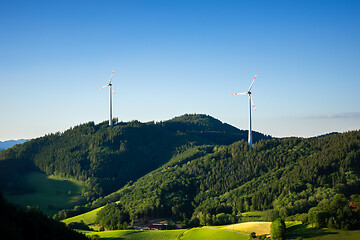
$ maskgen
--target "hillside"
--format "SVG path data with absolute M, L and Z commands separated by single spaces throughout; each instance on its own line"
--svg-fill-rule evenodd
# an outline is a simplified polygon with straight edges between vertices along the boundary
M 240 141 L 227 146 L 215 146 L 211 145 L 195 146 L 173 157 L 170 162 L 146 175 L 135 182 L 104 198 L 99 199 L 93 203 L 93 207 L 101 206 L 108 202 L 119 201 L 122 207 L 128 211 L 131 219 L 135 221 L 144 218 L 154 218 L 165 217 L 183 221 L 187 224 L 213 225 L 236 222 L 243 211 L 270 210 L 269 218 L 280 216 L 288 216 L 308 212 L 310 208 L 316 207 L 319 203 L 333 198 L 339 192 L 349 199 L 353 195 L 358 194 L 360 189 L 360 130 L 341 134 L 336 134 L 312 139 L 292 138 L 265 140 L 261 140 L 251 149 L 245 141 Z
M 29 239 L 46 240 L 51 239 L 55 240 L 59 239 L 72 239 L 87 240 L 88 238 L 81 234 L 66 227 L 65 224 L 61 223 L 49 218 L 41 213 L 38 209 L 32 208 L 25 209 L 13 206 L 4 200 L 0 192 L 0 223 L 1 239 L 15 239 L 13 240 Z
M 206 145 L 227 145 L 247 138 L 247 131 L 237 129 L 214 118 L 206 115 L 188 114 L 167 121 L 155 123 L 153 122 L 143 123 L 136 121 L 116 123 L 114 127 L 109 127 L 106 121 L 97 125 L 91 122 L 74 127 L 62 133 L 58 132 L 17 145 L 0 153 L 0 188 L 9 194 L 18 194 L 29 193 L 34 191 L 23 178 L 24 174 L 34 171 L 39 171 L 51 175 L 77 179 L 86 182 L 86 186 L 83 192 L 82 200 L 83 204 L 115 191 L 122 187 L 127 183 L 133 181 L 169 162 L 173 156 L 195 146 Z M 271 137 L 254 132 L 254 140 L 266 139 Z
M 311 208 L 318 207 L 325 211 L 324 202 L 337 199 L 344 204 L 348 201 L 358 201 L 360 188 L 360 130 L 339 134 L 331 134 L 314 138 L 292 138 L 274 139 L 255 132 L 253 149 L 246 143 L 247 133 L 206 115 L 184 115 L 167 121 L 143 123 L 136 121 L 125 123 L 118 123 L 113 127 L 109 127 L 106 122 L 97 125 L 92 122 L 78 126 L 61 133 L 52 134 L 15 146 L 0 153 L 0 185 L 10 194 L 24 193 L 33 191 L 23 176 L 31 172 L 38 171 L 66 178 L 75 178 L 85 183 L 80 202 L 72 211 L 61 211 L 56 217 L 61 219 L 101 207 L 112 202 L 120 202 L 105 208 L 107 212 L 119 212 L 123 219 L 134 222 L 157 218 L 168 218 L 188 226 L 229 224 L 241 221 L 241 213 L 248 211 L 267 211 L 269 220 L 279 216 L 285 217 L 308 212 Z M 96 220 L 96 214 L 91 214 L 91 224 Z M 119 225 L 110 227 L 117 230 Z M 102 216 L 111 217 L 103 212 Z M 92 213 L 104 211 L 97 210 Z

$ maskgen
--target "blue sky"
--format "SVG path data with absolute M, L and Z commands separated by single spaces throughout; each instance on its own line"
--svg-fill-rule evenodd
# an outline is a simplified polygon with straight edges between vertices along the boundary
M 254 75 L 259 73 L 253 87 L 253 98 L 257 111 L 253 113 L 253 129 L 276 137 L 289 136 L 313 136 L 330 132 L 360 129 L 360 14 L 360 1 L 303 0 L 281 1 L 147 0 L 97 1 L 28 1 L 0 0 L 0 104 L 1 109 L 0 128 L 0 140 L 33 138 L 60 131 L 87 121 L 102 122 L 108 118 L 108 91 L 99 87 L 106 84 L 114 67 L 113 86 L 118 96 L 114 97 L 113 115 L 123 121 L 138 120 L 143 122 L 165 120 L 187 113 L 204 113 L 242 129 L 248 129 L 248 100 L 246 96 L 231 96 L 232 92 L 246 92 Z

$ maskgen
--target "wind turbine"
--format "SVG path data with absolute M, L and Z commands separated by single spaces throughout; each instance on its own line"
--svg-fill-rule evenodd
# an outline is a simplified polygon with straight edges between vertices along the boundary
M 112 91 L 115 96 L 116 96 L 116 95 L 112 87 L 112 83 L 111 83 L 114 72 L 114 69 L 113 69 L 110 79 L 109 83 L 106 85 L 99 88 L 100 89 L 107 87 L 109 87 L 109 125 L 112 126 L 113 126 L 112 113 Z
M 231 95 L 248 95 L 249 97 L 249 124 L 248 141 L 251 148 L 252 146 L 252 128 L 251 111 L 251 104 L 256 112 L 256 109 L 251 96 L 251 89 L 257 76 L 257 72 L 247 92 L 239 93 L 235 93 Z

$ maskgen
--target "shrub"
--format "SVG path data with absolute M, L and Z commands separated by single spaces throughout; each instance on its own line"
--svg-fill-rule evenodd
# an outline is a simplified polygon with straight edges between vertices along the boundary
M 271 233 L 272 239 L 280 239 L 278 240 L 284 239 L 284 237 L 286 226 L 284 220 L 280 218 L 277 218 L 271 225 Z
M 82 220 L 79 222 L 73 222 L 68 224 L 69 227 L 73 229 L 86 230 L 91 230 Z

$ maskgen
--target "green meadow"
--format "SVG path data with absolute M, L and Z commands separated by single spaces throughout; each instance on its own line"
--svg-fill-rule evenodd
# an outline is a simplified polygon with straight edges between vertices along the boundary
M 52 175 L 48 175 L 44 173 L 36 172 L 30 172 L 24 176 L 25 181 L 34 189 L 34 192 L 25 194 L 14 195 L 4 194 L 6 199 L 10 202 L 24 206 L 37 206 L 47 215 L 51 217 L 60 210 L 67 208 L 73 208 L 80 199 L 81 193 L 86 183 L 73 179 L 67 179 Z
M 326 234 L 322 236 L 320 236 L 309 238 L 312 240 L 359 240 L 360 238 L 360 231 L 342 231 L 326 230 L 325 232 Z M 306 239 L 308 238 L 303 238 Z
M 99 235 L 101 239 L 111 239 L 118 240 L 116 239 L 143 240 L 245 240 L 249 239 L 248 234 L 243 234 L 238 232 L 234 232 L 221 229 L 211 228 L 204 227 L 206 228 L 195 228 L 187 230 L 182 229 L 178 230 L 153 231 L 121 230 L 98 232 L 81 231 L 89 236 Z M 302 237 L 307 240 L 356 240 L 360 239 L 360 231 L 342 231 L 325 229 L 323 230 L 308 228 L 304 227 L 308 230 L 302 230 L 300 234 L 295 236 L 287 236 L 286 239 L 298 239 L 298 237 Z
M 321 229 L 313 228 L 303 224 L 297 224 L 286 228 L 286 239 L 296 239 L 299 237 L 303 237 L 303 239 L 310 240 L 356 240 L 360 239 L 360 230 L 350 231 L 346 231 L 330 229 Z M 288 223 L 285 224 L 288 226 Z
M 86 225 L 92 225 L 94 224 L 96 219 L 96 215 L 99 210 L 103 208 L 104 207 L 100 207 L 100 208 L 95 209 L 91 211 L 69 218 L 62 220 L 65 224 L 68 224 L 74 222 L 79 222 L 83 221 Z
M 185 230 L 172 230 L 156 231 L 152 231 L 146 230 L 148 231 L 128 230 L 113 230 L 115 231 L 94 232 L 84 231 L 80 231 L 86 234 L 88 236 L 98 235 L 102 239 L 111 239 L 118 240 L 116 239 L 137 240 L 177 240 Z
M 250 232 L 256 232 L 256 235 L 269 234 L 271 222 L 250 222 L 240 223 L 224 226 L 215 226 L 198 228 L 160 231 L 155 231 L 121 230 L 97 232 L 95 231 L 80 231 L 89 236 L 99 235 L 101 239 L 127 239 L 150 240 L 217 240 L 244 240 L 248 238 Z M 298 239 L 300 236 L 307 240 L 341 240 L 345 239 L 350 240 L 356 240 L 360 239 L 360 230 L 354 231 L 345 231 L 325 229 L 316 229 L 303 224 L 299 221 L 290 221 L 286 223 L 287 228 L 286 239 Z M 72 222 L 78 222 L 82 221 L 86 224 L 95 229 L 97 229 L 94 225 L 97 212 L 102 208 L 98 208 L 86 213 L 70 218 L 63 220 L 64 223 L 68 224 Z M 250 212 L 244 214 L 248 217 L 257 219 L 261 219 L 261 212 Z
M 233 231 L 214 228 L 194 228 L 184 232 L 180 239 L 183 240 L 198 240 L 202 239 L 211 240 L 230 240 L 228 239 L 235 240 L 247 240 L 249 235 L 248 234 L 244 234 L 237 232 L 233 232 Z
M 264 212 L 260 211 L 253 211 L 251 212 L 247 212 L 241 213 L 241 222 L 247 222 L 262 221 L 266 221 L 266 219 L 264 217 Z
M 258 235 L 268 235 L 270 234 L 270 230 L 271 222 L 247 222 L 243 223 L 239 223 L 220 227 L 220 229 L 230 230 L 232 231 L 236 231 L 244 233 L 249 234 L 252 232 L 254 232 Z
M 187 229 L 156 231 L 144 230 L 146 231 L 132 230 L 119 230 L 98 232 L 86 231 L 79 231 L 89 236 L 98 235 L 101 239 L 126 240 L 245 240 L 249 239 L 249 233 L 244 233 L 242 227 L 246 225 L 236 224 L 227 226 L 207 227 Z M 309 227 L 298 222 L 286 222 L 287 227 L 286 239 L 298 239 L 300 236 L 307 240 L 356 240 L 360 239 L 360 230 L 354 231 L 345 231 L 325 229 L 317 229 Z M 256 223 L 247 223 L 251 224 L 253 229 L 258 229 L 259 234 L 260 233 L 268 228 L 265 223 L 261 222 Z M 255 225 L 260 224 L 259 227 Z M 248 224 L 246 227 L 249 228 Z M 233 231 L 233 227 L 235 227 Z
M 248 240 L 248 235 L 243 234 L 220 229 L 210 228 L 194 228 L 187 230 L 183 229 L 177 230 L 152 231 L 146 230 L 147 231 L 129 230 L 119 230 L 99 232 L 80 231 L 89 236 L 98 235 L 102 239 L 115 239 L 144 240 L 199 240 L 203 239 L 210 240 L 227 240 L 231 239 L 236 240 Z

